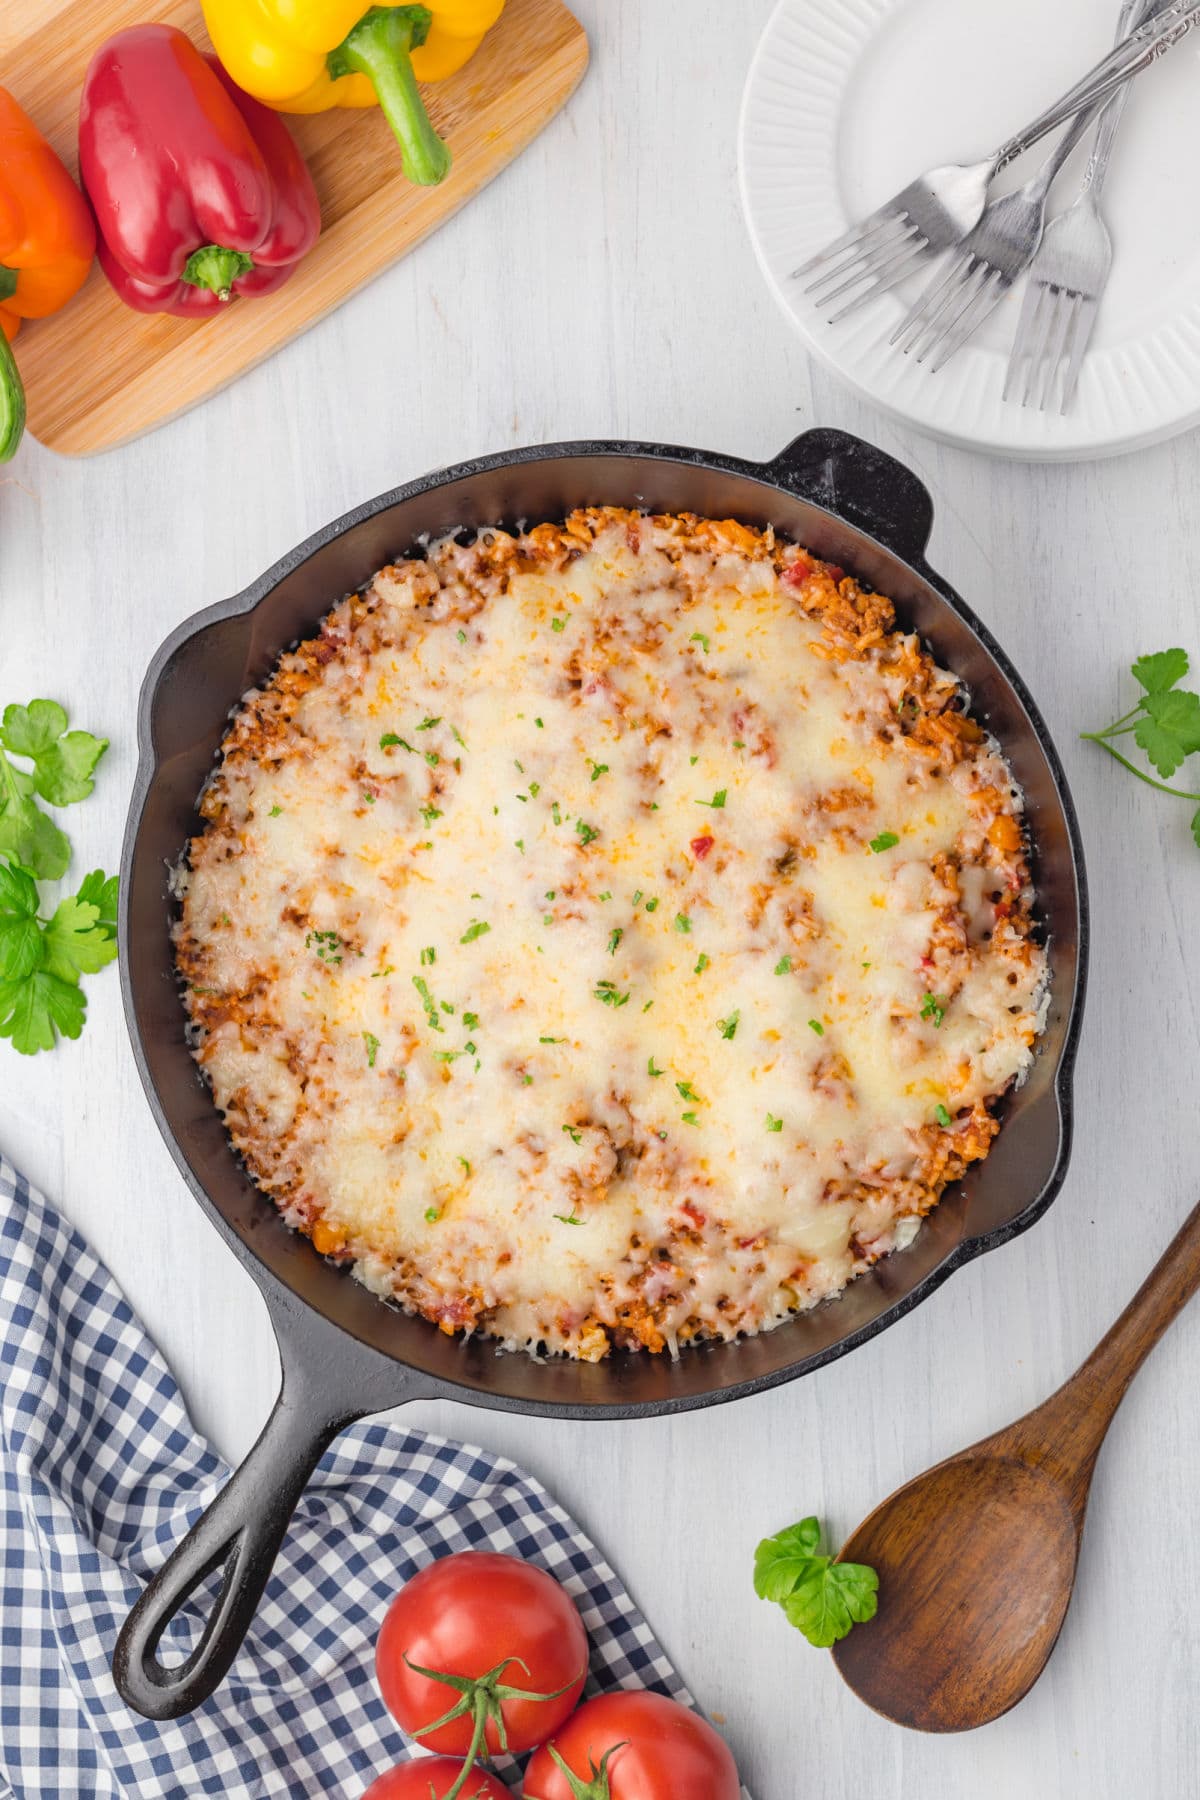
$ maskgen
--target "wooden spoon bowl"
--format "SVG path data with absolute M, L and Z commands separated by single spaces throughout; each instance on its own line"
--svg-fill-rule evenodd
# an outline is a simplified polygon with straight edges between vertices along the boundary
M 879 1572 L 879 1611 L 833 1647 L 834 1660 L 847 1683 L 873 1709 L 897 1723 L 932 1732 L 962 1731 L 989 1722 L 1013 1707 L 1034 1685 L 1054 1648 L 1069 1606 L 1094 1467 L 1104 1436 L 1135 1372 L 1200 1284 L 1200 1211 L 1196 1208 L 1122 1316 L 1075 1375 L 1036 1411 L 901 1487 L 862 1523 L 843 1547 L 838 1560 L 868 1563 Z

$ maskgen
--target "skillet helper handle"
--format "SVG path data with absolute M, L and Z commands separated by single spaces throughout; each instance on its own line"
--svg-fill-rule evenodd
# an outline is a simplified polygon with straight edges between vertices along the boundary
M 1067 1470 L 1082 1472 L 1081 1503 L 1085 1506 L 1091 1468 L 1116 1411 L 1140 1367 L 1179 1314 L 1200 1289 L 1200 1207 L 1196 1206 L 1137 1292 L 1094 1351 L 1068 1381 L 1025 1421 L 1032 1443 L 1047 1452 Z
M 933 524 L 933 503 L 927 488 L 912 471 L 882 450 L 844 431 L 820 428 L 801 434 L 763 468 L 771 482 L 826 510 L 865 532 L 910 565 L 922 564 Z
M 211 1695 L 227 1672 L 249 1628 L 299 1497 L 329 1442 L 360 1410 L 331 1418 L 300 1385 L 296 1392 L 287 1376 L 263 1433 L 216 1499 L 146 1587 L 120 1633 L 112 1664 L 117 1689 L 130 1707 L 146 1717 L 166 1721 L 192 1711 Z M 220 1588 L 198 1643 L 187 1659 L 169 1667 L 158 1656 L 162 1634 L 199 1586 L 218 1567 L 221 1571 Z

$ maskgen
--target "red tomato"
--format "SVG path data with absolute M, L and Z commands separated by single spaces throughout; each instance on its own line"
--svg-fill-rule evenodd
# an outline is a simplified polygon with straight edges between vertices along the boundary
M 581 1691 L 587 1668 L 587 1637 L 577 1609 L 558 1582 L 545 1572 L 513 1556 L 468 1551 L 446 1557 L 425 1567 L 398 1593 L 385 1618 L 376 1647 L 376 1671 L 385 1703 L 404 1730 L 435 1751 L 466 1758 L 485 1731 L 488 1750 L 521 1753 L 548 1739 L 571 1713 Z M 471 1678 L 469 1690 L 418 1672 L 411 1664 L 443 1676 Z M 426 1729 L 461 1704 L 460 1716 L 432 1731 Z
M 462 1771 L 462 1762 L 448 1758 L 417 1758 L 379 1777 L 363 1795 L 362 1800 L 441 1800 L 452 1788 Z M 488 1773 L 475 1768 L 469 1776 L 458 1800 L 513 1800 L 510 1790 Z
M 740 1800 L 740 1780 L 731 1753 L 719 1734 L 695 1712 L 650 1691 L 617 1691 L 598 1696 L 582 1706 L 529 1763 L 523 1787 L 523 1800 L 685 1800 Z M 573 1774 L 574 1785 L 554 1761 L 550 1749 L 556 1750 Z

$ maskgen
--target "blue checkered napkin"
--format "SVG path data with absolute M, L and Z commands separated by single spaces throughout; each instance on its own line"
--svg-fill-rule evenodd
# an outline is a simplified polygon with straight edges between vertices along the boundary
M 610 1566 L 545 1489 L 502 1458 L 392 1426 L 363 1423 L 344 1432 L 326 1453 L 301 1502 L 247 1642 L 216 1695 L 187 1719 L 160 1725 L 129 1712 L 115 1692 L 108 1664 L 117 1633 L 148 1578 L 212 1499 L 229 1471 L 192 1428 L 173 1378 L 115 1284 L 79 1235 L 0 1159 L 0 1800 L 173 1800 L 211 1794 L 250 1800 L 331 1792 L 355 1800 L 371 1778 L 410 1751 L 379 1698 L 373 1676 L 373 1645 L 386 1606 L 403 1580 L 436 1556 L 470 1547 L 517 1553 L 554 1574 L 576 1600 L 591 1638 L 593 1686 L 652 1686 L 686 1700 L 682 1684 Z M 163 1648 L 186 1650 L 200 1625 L 196 1615 L 181 1622 Z

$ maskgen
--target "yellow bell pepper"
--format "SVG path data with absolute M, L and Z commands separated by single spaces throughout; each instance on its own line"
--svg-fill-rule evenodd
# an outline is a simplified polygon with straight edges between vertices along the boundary
M 363 0 L 202 0 L 206 23 L 219 59 L 238 86 L 277 111 L 304 113 L 340 106 L 365 107 L 379 103 L 399 143 L 406 176 L 419 184 L 430 185 L 442 181 L 450 167 L 450 151 L 434 130 L 417 87 L 417 80 L 437 81 L 453 73 L 467 61 L 501 13 L 506 0 L 433 0 L 433 5 L 374 6 L 363 12 Z

